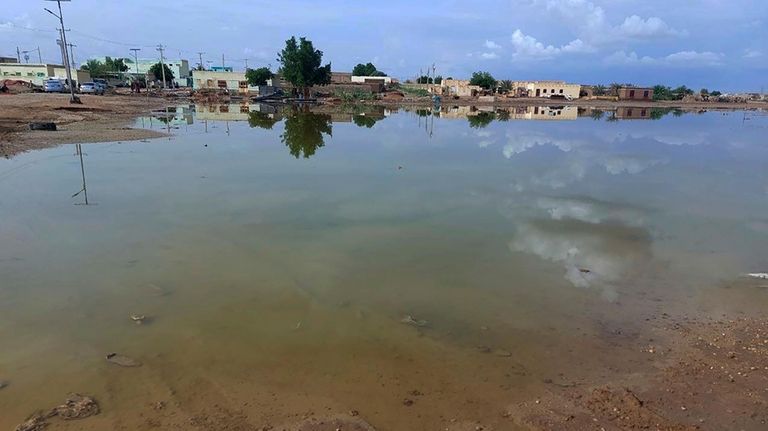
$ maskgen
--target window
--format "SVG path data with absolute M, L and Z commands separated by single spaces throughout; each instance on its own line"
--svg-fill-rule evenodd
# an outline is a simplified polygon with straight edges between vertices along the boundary
M 630 98 L 634 98 L 635 96 L 635 90 L 630 90 L 629 95 Z
M 560 89 L 559 92 L 561 94 L 563 94 L 563 89 Z
M 627 116 L 630 117 L 632 116 L 633 110 L 634 109 L 630 108 L 628 109 L 627 110 Z
M 547 93 L 547 89 L 543 89 L 543 93 L 547 94 L 545 93 Z
M 227 105 L 221 105 L 220 108 L 220 112 L 223 113 L 228 113 L 229 111 L 229 106 Z
M 551 93 L 554 94 L 555 92 L 555 90 L 553 89 L 551 89 Z
M 221 88 L 226 89 L 227 87 L 227 82 L 224 80 L 218 80 L 217 84 L 218 88 Z
M 539 113 L 539 108 L 537 105 L 534 109 L 534 115 L 538 115 Z
M 647 99 L 648 97 L 649 99 L 649 91 L 647 90 L 645 90 L 643 96 L 643 97 Z
M 240 89 L 244 89 L 248 87 L 248 82 L 246 81 L 239 81 L 239 87 Z
M 641 117 L 645 117 L 646 115 L 646 109 L 642 109 L 644 110 L 641 110 L 640 115 Z
M 247 104 L 244 104 L 240 105 L 240 113 L 249 113 L 249 107 Z

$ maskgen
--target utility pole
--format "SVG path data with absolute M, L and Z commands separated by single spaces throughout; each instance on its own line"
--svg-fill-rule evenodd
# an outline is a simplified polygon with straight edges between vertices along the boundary
M 222 54 L 222 70 L 225 67 L 224 54 Z
M 163 88 L 167 88 L 166 81 L 165 69 L 164 60 L 163 54 L 164 48 L 162 44 L 159 44 L 157 48 L 157 49 L 160 53 L 160 61 L 162 74 Z
M 39 46 L 37 47 L 38 57 L 39 63 L 42 64 L 42 61 L 40 48 Z
M 130 51 L 132 51 L 134 56 L 136 72 L 137 76 L 139 73 L 139 68 L 138 63 L 137 52 L 141 50 L 140 48 L 131 48 Z
M 46 8 L 45 10 L 59 19 L 61 26 L 61 31 L 62 41 L 64 52 L 64 59 L 67 60 L 65 65 L 70 92 L 71 96 L 70 103 L 77 104 L 81 103 L 80 99 L 76 96 L 75 96 L 70 65 L 66 55 L 66 45 L 67 45 L 65 28 L 63 20 L 63 15 L 61 7 L 61 0 L 45 0 L 48 1 L 56 1 L 58 8 L 59 13 L 58 15 Z M 71 1 L 69 0 L 63 0 L 66 1 Z
M 69 43 L 68 45 L 70 49 L 70 53 L 71 63 L 72 67 L 76 68 L 76 65 L 74 56 L 74 52 L 73 48 L 77 46 L 77 45 Z
M 203 52 L 198 52 L 199 58 L 199 66 L 201 70 L 204 70 L 204 65 L 202 57 L 203 54 L 206 54 Z
M 20 63 L 21 63 L 21 61 L 20 50 L 18 46 L 17 47 L 17 62 Z
M 245 63 L 245 69 L 247 72 L 248 68 L 248 58 L 246 58 L 244 59 Z

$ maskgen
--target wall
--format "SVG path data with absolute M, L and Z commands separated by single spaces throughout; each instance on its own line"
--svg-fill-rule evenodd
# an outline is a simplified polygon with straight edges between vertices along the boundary
M 192 81 L 193 89 L 226 89 L 231 92 L 249 93 L 249 89 L 244 72 L 228 72 L 202 71 L 192 70 Z
M 577 84 L 568 84 L 563 81 L 534 81 L 525 83 L 524 87 L 528 92 L 528 97 L 548 98 L 553 95 L 570 97 L 572 99 L 578 99 L 580 95 L 581 86 Z
M 53 77 L 66 78 L 66 70 L 63 66 L 48 64 L 36 64 L 0 63 L 0 79 L 14 79 L 23 80 L 38 85 L 42 86 L 44 81 L 48 78 Z M 90 74 L 86 71 L 72 70 L 73 80 L 77 83 L 87 82 L 91 80 Z
M 368 82 L 373 83 L 380 83 L 389 84 L 392 82 L 392 78 L 387 76 L 387 77 L 362 76 L 361 76 L 351 76 L 351 83 L 364 83 Z
M 618 92 L 618 96 L 620 100 L 653 100 L 653 88 L 624 88 L 620 88 Z

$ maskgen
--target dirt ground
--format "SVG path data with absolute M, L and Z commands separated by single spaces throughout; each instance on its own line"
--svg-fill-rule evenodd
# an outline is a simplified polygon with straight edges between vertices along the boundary
M 24 151 L 49 147 L 67 143 L 75 143 L 146 139 L 163 136 L 155 131 L 135 129 L 129 126 L 135 118 L 154 109 L 165 107 L 168 102 L 160 98 L 148 98 L 139 96 L 111 95 L 104 96 L 80 95 L 82 105 L 69 104 L 69 94 L 20 93 L 17 94 L 0 95 L 0 155 L 7 158 Z M 31 131 L 28 127 L 29 122 L 56 122 L 58 131 Z
M 533 430 L 637 430 L 642 429 L 667 430 L 768 430 L 768 321 L 750 318 L 726 319 L 704 322 L 673 318 L 664 314 L 652 323 L 654 331 L 636 342 L 637 353 L 653 363 L 657 371 L 649 375 L 644 373 L 621 375 L 582 387 L 550 382 L 548 391 L 528 402 L 511 406 L 505 413 L 518 424 Z

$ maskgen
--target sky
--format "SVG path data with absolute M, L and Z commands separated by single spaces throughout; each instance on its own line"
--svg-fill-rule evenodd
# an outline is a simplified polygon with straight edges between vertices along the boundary
M 216 2 L 136 0 L 127 1 L 75 0 L 62 4 L 68 39 L 74 45 L 75 63 L 97 56 L 130 57 L 129 48 L 141 48 L 139 58 L 158 58 L 157 44 L 167 46 L 166 57 L 188 59 L 191 66 L 199 63 L 197 52 L 204 52 L 202 61 L 220 65 L 224 54 L 224 64 L 242 70 L 247 57 L 249 67 L 268 66 L 277 69 L 276 55 L 290 36 L 306 36 L 324 53 L 324 62 L 331 61 L 333 71 L 350 71 L 356 63 L 372 62 L 385 73 L 403 79 L 412 78 L 434 65 L 438 76 L 468 79 L 473 71 L 488 71 L 498 79 L 525 80 L 557 79 L 584 84 L 633 83 L 637 85 L 679 85 L 725 91 L 768 91 L 768 0 L 546 0 L 404 1 L 282 0 L 278 1 L 226 0 Z M 42 9 L 56 4 L 41 0 L 4 0 L 0 22 L 0 56 L 16 56 L 16 48 L 34 51 L 39 45 L 44 62 L 62 63 L 56 40 L 57 19 Z M 36 61 L 37 51 L 30 53 L 30 61 Z

